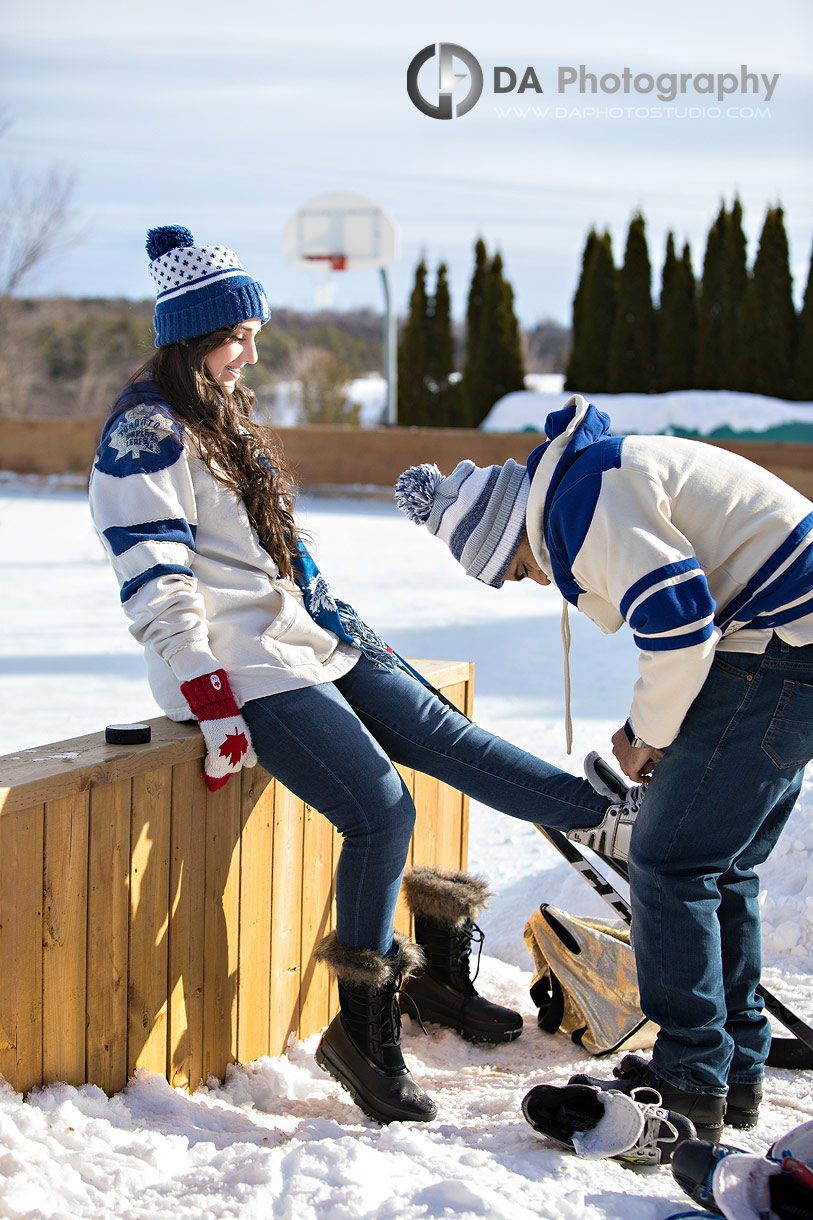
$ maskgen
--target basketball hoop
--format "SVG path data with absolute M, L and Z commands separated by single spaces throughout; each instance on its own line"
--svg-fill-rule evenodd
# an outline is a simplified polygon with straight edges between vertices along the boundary
M 301 257 L 309 263 L 328 263 L 331 271 L 343 271 L 347 269 L 347 258 L 346 254 L 306 253 Z
M 397 332 L 387 269 L 398 258 L 398 235 L 392 220 L 383 210 L 365 197 L 347 193 L 331 193 L 316 197 L 300 208 L 287 224 L 283 233 L 283 255 L 286 261 L 314 271 L 348 271 L 378 269 L 383 284 L 386 314 L 385 331 L 385 360 L 387 371 L 387 421 L 396 424 L 397 376 Z

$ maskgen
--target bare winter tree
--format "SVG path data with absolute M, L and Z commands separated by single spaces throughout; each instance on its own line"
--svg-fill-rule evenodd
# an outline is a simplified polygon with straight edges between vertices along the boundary
M 14 345 L 15 313 L 14 298 L 36 271 L 41 270 L 64 244 L 75 236 L 70 204 L 74 186 L 74 175 L 54 167 L 41 176 L 32 176 L 8 165 L 0 168 L 0 414 L 25 411 L 25 388 L 18 378 L 15 385 L 10 372 L 8 356 Z M 0 138 L 7 130 L 11 122 L 5 112 L 0 112 Z
M 71 222 L 70 202 L 74 186 L 74 176 L 53 168 L 40 178 L 33 178 L 13 169 L 8 172 L 0 206 L 0 296 L 10 297 L 16 294 L 35 270 L 40 269 L 70 236 Z

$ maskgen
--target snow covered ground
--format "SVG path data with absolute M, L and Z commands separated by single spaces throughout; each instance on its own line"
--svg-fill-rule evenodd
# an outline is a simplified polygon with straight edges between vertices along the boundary
M 520 1101 L 529 1087 L 542 1081 L 564 1082 L 572 1072 L 613 1063 L 586 1059 L 569 1041 L 539 1032 L 528 994 L 531 964 L 521 937 L 526 917 L 543 900 L 578 913 L 605 914 L 597 898 L 531 827 L 473 805 L 469 867 L 490 880 L 496 896 L 482 921 L 488 940 L 478 983 L 488 996 L 521 1009 L 527 1021 L 522 1038 L 508 1047 L 472 1047 L 447 1031 L 424 1035 L 406 1019 L 405 1050 L 414 1073 L 440 1105 L 434 1124 L 376 1127 L 312 1061 L 315 1039 L 292 1047 L 286 1056 L 234 1068 L 225 1083 L 211 1082 L 190 1098 L 154 1076 L 134 1079 L 121 1094 L 108 1099 L 95 1087 L 52 1086 L 22 1098 L 0 1082 L 0 1216 L 5 1220 L 238 1217 L 245 1220 L 662 1220 L 689 1207 L 668 1170 L 632 1171 L 613 1161 L 587 1162 L 546 1147 L 520 1116 Z M 408 522 L 388 501 L 306 495 L 300 501 L 301 521 L 314 537 L 318 561 L 337 589 L 405 655 L 476 661 L 476 717 L 481 724 L 575 772 L 589 748 L 608 753 L 610 735 L 626 715 L 635 665 L 634 648 L 625 631 L 607 638 L 578 614 L 572 616 L 574 755 L 565 757 L 558 595 L 527 582 L 495 591 L 465 578 L 445 547 Z M 157 714 L 143 675 L 140 651 L 126 631 L 113 578 L 91 528 L 84 491 L 59 480 L 43 483 L 10 476 L 0 482 L 0 754 Z M 809 782 L 778 849 L 763 870 L 765 983 L 809 1020 L 813 1019 L 813 894 L 810 890 L 813 788 Z M 761 1151 L 784 1131 L 813 1117 L 813 1083 L 809 1074 L 770 1070 L 760 1128 L 737 1139 L 743 1147 Z

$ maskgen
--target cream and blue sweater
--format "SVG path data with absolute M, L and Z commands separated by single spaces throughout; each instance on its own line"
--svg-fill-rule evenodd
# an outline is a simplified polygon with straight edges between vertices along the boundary
M 296 582 L 281 578 L 277 565 L 262 544 L 237 493 L 218 480 L 201 457 L 194 440 L 147 380 L 125 390 L 105 427 L 92 472 L 89 491 L 91 515 L 119 583 L 121 601 L 133 636 L 144 647 L 149 681 L 157 703 L 172 720 L 187 720 L 191 714 L 180 689 L 181 683 L 221 667 L 227 670 L 238 703 L 292 689 L 334 680 L 350 670 L 360 656 L 358 649 L 312 619 Z
M 610 419 L 577 394 L 546 422 L 548 441 L 533 452 L 527 462 L 531 485 L 526 517 L 530 544 L 541 567 L 570 602 L 610 634 L 627 622 L 639 648 L 639 674 L 629 715 L 636 734 L 654 746 L 665 747 L 675 739 L 688 708 L 704 684 L 716 650 L 763 652 L 773 631 L 792 646 L 813 643 L 813 504 L 782 481 L 744 458 L 709 445 L 667 436 L 610 436 Z

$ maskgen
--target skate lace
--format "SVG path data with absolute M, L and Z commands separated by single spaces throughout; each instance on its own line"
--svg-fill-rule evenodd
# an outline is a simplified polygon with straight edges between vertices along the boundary
M 612 803 L 608 808 L 607 813 L 621 815 L 625 813 L 635 815 L 639 812 L 646 790 L 646 785 L 640 784 L 632 787 L 628 789 L 624 797 Z
M 638 1141 L 624 1154 L 624 1158 L 658 1165 L 662 1160 L 660 1145 L 678 1142 L 680 1136 L 678 1130 L 669 1118 L 669 1112 L 662 1107 L 662 1099 L 657 1091 L 647 1086 L 631 1089 L 630 1095 L 639 1105 L 644 1115 L 644 1127 Z M 671 1134 L 665 1135 L 661 1132 L 664 1124 Z M 652 1101 L 653 1094 L 657 1102 Z M 649 1096 L 644 1100 L 645 1095 Z

